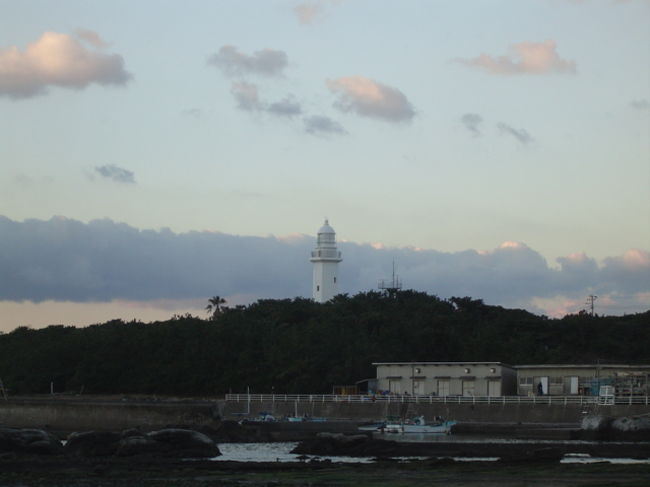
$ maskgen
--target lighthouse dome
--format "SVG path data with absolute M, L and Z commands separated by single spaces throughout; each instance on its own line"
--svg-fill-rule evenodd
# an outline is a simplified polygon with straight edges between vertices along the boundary
M 333 234 L 335 233 L 334 229 L 330 226 L 328 220 L 326 219 L 324 224 L 322 225 L 318 231 L 318 234 L 328 233 L 329 234 Z

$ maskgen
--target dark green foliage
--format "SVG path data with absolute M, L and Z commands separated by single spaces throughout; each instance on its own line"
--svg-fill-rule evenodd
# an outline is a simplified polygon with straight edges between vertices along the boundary
M 592 317 L 584 314 L 567 316 L 558 320 L 537 316 L 522 310 L 511 310 L 467 298 L 453 298 L 447 301 L 416 291 L 401 291 L 393 299 L 376 292 L 362 293 L 352 297 L 341 295 L 325 305 L 307 299 L 261 300 L 247 307 L 223 308 L 207 321 L 190 315 L 175 316 L 168 321 L 147 324 L 117 320 L 84 328 L 53 326 L 37 331 L 22 327 L 0 336 L 0 376 L 11 393 L 46 393 L 53 381 L 56 392 L 133 393 L 195 395 L 245 391 L 247 387 L 258 393 L 330 393 L 333 385 L 350 384 L 376 375 L 372 362 L 425 361 L 498 361 L 513 364 L 556 363 L 650 363 L 650 312 L 619 317 Z

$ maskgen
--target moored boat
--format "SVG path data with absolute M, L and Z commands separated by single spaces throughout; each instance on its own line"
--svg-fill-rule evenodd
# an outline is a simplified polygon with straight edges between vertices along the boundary
M 438 417 L 434 423 L 427 424 L 424 416 L 417 416 L 416 418 L 398 421 L 387 421 L 384 425 L 379 428 L 379 431 L 389 433 L 427 433 L 450 434 L 452 426 L 456 424 L 456 421 L 448 421 Z

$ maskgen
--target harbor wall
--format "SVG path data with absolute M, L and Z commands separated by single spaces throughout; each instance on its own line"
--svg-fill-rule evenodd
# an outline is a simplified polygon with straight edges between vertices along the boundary
M 610 416 L 632 416 L 650 413 L 650 406 L 636 405 L 596 406 L 528 404 L 443 404 L 384 402 L 326 402 L 256 401 L 192 400 L 147 400 L 83 398 L 72 400 L 42 398 L 38 399 L 25 399 L 11 398 L 6 401 L 0 400 L 0 425 L 19 428 L 42 428 L 65 432 L 89 430 L 110 431 L 139 427 L 145 430 L 159 429 L 170 426 L 203 427 L 217 427 L 220 419 L 254 419 L 263 411 L 272 414 L 278 418 L 297 415 L 356 421 L 361 422 L 382 420 L 389 416 L 410 417 L 423 414 L 426 418 L 441 416 L 461 422 L 484 423 L 555 423 L 578 424 L 586 414 L 599 414 Z
M 219 406 L 223 404 L 216 401 L 146 401 L 88 399 L 76 400 L 38 399 L 10 399 L 6 401 L 0 401 L 0 425 L 17 428 L 40 428 L 65 432 L 94 430 L 99 431 L 113 431 L 139 427 L 145 430 L 153 430 L 175 425 L 190 425 L 196 427 L 216 425 L 220 416 Z
M 475 404 L 392 402 L 333 402 L 251 401 L 241 400 L 239 401 L 226 401 L 222 414 L 227 418 L 246 417 L 254 418 L 261 412 L 269 413 L 278 418 L 285 416 L 301 416 L 322 417 L 332 419 L 347 419 L 359 421 L 369 421 L 382 420 L 389 416 L 408 417 L 424 415 L 426 419 L 440 416 L 462 422 L 507 423 L 562 423 L 573 424 L 580 423 L 584 416 L 592 414 L 600 414 L 608 416 L 632 416 L 642 414 L 650 414 L 650 405 L 589 405 L 569 404 L 565 405 L 537 403 Z

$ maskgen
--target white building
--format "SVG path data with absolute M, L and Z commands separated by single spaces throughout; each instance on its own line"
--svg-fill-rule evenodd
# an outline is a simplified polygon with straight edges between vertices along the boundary
M 341 252 L 338 251 L 336 245 L 335 232 L 326 219 L 324 224 L 318 231 L 316 248 L 312 251 L 310 260 L 313 264 L 313 288 L 312 297 L 316 302 L 323 303 L 328 301 L 338 294 L 338 263 L 342 261 Z

